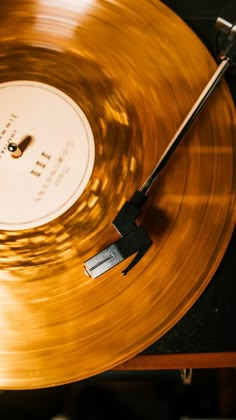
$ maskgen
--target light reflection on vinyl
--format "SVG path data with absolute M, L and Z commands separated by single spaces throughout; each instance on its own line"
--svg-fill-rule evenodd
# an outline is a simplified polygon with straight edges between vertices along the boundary
M 122 264 L 94 281 L 84 275 L 83 262 L 118 238 L 111 224 L 122 204 L 144 181 L 217 66 L 204 46 L 185 24 L 170 10 L 160 2 L 126 0 L 82 2 L 12 0 L 1 3 L 1 38 L 0 82 L 27 81 L 49 85 L 61 92 L 78 105 L 89 124 L 94 141 L 94 165 L 82 193 L 71 206 L 56 218 L 43 225 L 20 230 L 1 230 L 0 235 L 0 328 L 0 386 L 4 389 L 16 389 L 46 387 L 79 380 L 107 370 L 137 354 L 159 338 L 177 322 L 198 298 L 210 280 L 225 251 L 234 225 L 235 191 L 235 110 L 226 84 L 221 82 L 152 191 L 142 221 L 154 244 L 139 264 L 125 277 L 121 276 Z M 25 121 L 25 127 L 30 129 L 30 121 Z M 41 112 L 35 103 L 35 113 Z

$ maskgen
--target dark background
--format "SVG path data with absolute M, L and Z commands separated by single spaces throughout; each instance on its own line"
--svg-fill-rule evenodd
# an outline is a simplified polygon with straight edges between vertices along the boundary
M 1 391 L 0 396 L 0 420 L 48 420 L 61 413 L 71 420 L 78 419 L 138 419 L 183 420 L 189 418 L 213 418 L 236 419 L 236 369 L 207 369 L 194 371 L 191 385 L 183 385 L 179 371 L 128 372 L 107 372 L 103 374 L 74 384 L 48 389 L 25 391 Z M 210 284 L 196 303 L 177 325 L 173 328 L 163 337 L 147 349 L 143 353 L 170 353 L 236 351 L 236 331 L 235 327 L 236 313 L 235 296 L 236 288 L 235 284 L 236 262 L 235 254 L 236 248 L 236 232 L 234 232 L 231 242 L 220 266 Z M 215 22 L 218 15 L 232 21 L 236 21 L 236 0 L 227 1 L 223 0 L 166 0 L 163 2 L 170 7 L 186 21 L 203 41 L 214 57 L 217 56 Z M 236 76 L 232 72 L 226 76 L 236 103 Z

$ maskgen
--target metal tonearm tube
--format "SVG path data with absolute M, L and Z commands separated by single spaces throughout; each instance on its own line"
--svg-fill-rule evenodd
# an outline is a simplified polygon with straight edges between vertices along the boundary
M 147 193 L 160 174 L 163 170 L 170 158 L 197 116 L 213 91 L 234 59 L 236 54 L 235 50 L 236 42 L 236 24 L 232 24 L 219 17 L 216 22 L 217 29 L 225 34 L 224 47 L 219 55 L 220 64 L 186 117 L 151 173 L 146 180 L 140 189 L 135 192 L 129 201 L 126 201 L 112 223 L 121 237 L 115 242 L 88 260 L 84 264 L 85 272 L 93 278 L 96 278 L 127 258 L 134 254 L 135 255 L 132 261 L 122 273 L 127 274 L 147 252 L 152 243 L 152 241 L 143 227 L 136 224 L 136 220 L 140 214 L 145 203 L 148 197 Z

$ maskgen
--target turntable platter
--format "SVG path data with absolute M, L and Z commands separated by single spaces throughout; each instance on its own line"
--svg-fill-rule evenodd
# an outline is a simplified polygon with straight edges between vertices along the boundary
M 161 2 L 128 0 L 110 1 L 91 0 L 76 2 L 61 0 L 4 0 L 1 5 L 0 66 L 0 149 L 0 164 L 2 207 L 0 211 L 0 307 L 1 311 L 0 366 L 0 387 L 6 389 L 41 388 L 80 380 L 112 368 L 143 350 L 169 330 L 189 309 L 210 281 L 224 254 L 235 223 L 235 109 L 226 83 L 220 83 L 152 190 L 142 222 L 154 242 L 146 256 L 126 277 L 121 277 L 122 264 L 95 280 L 85 277 L 82 263 L 117 238 L 111 223 L 122 205 L 144 181 L 216 68 L 216 64 L 205 47 L 183 21 Z M 24 140 L 26 135 L 33 139 L 18 159 L 13 159 L 6 149 L 9 141 Z

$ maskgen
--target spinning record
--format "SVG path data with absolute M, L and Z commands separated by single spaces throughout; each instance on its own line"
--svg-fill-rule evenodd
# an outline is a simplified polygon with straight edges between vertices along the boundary
M 159 338 L 181 318 L 201 294 L 218 266 L 228 244 L 235 222 L 235 110 L 226 83 L 220 83 L 152 189 L 140 221 L 154 243 L 139 263 L 125 277 L 120 273 L 128 265 L 126 261 L 94 280 L 85 275 L 83 263 L 119 237 L 111 223 L 121 207 L 144 182 L 216 68 L 215 62 L 194 33 L 169 9 L 159 1 L 135 0 L 103 1 L 95 0 L 77 1 L 55 0 L 4 0 L 1 4 L 0 29 L 0 191 L 1 195 L 0 218 L 0 388 L 17 389 L 47 387 L 79 380 L 107 370 L 139 353 Z

